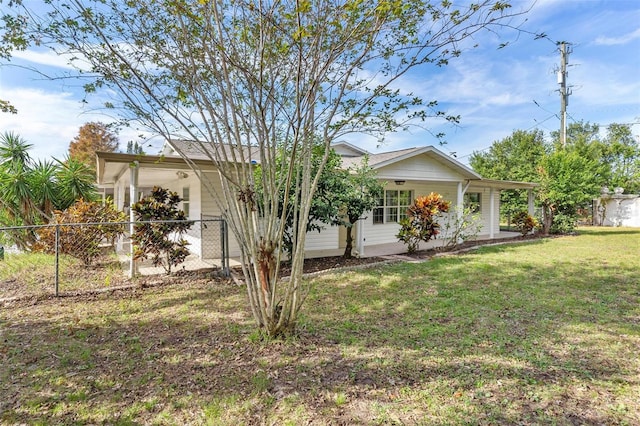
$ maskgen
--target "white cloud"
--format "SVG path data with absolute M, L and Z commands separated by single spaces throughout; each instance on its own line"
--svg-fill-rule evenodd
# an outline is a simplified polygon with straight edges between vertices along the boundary
M 40 65 L 48 66 L 70 70 L 75 69 L 70 63 L 73 57 L 75 56 L 67 54 L 58 54 L 51 50 L 36 50 L 30 49 L 23 51 L 16 51 L 12 52 L 12 57 L 35 64 Z M 79 66 L 81 65 L 81 61 L 79 60 L 74 61 L 74 65 Z
M 111 118 L 101 114 L 92 112 L 82 104 L 69 92 L 48 92 L 36 89 L 22 88 L 9 88 L 2 91 L 3 98 L 10 100 L 18 110 L 18 114 L 12 114 L 0 113 L 0 132 L 15 132 L 33 146 L 29 154 L 35 159 L 64 158 L 68 151 L 69 144 L 78 133 L 79 128 L 87 122 L 93 121 L 112 122 Z M 138 140 L 137 133 L 134 129 L 126 129 L 119 135 L 125 149 L 127 140 Z
M 608 46 L 625 44 L 629 42 L 640 38 L 640 28 L 636 30 L 618 37 L 606 37 L 602 36 L 597 38 L 595 41 L 595 45 L 604 45 Z

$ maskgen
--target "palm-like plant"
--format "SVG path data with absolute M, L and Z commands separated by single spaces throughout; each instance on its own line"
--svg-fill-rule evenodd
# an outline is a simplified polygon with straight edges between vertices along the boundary
M 20 168 L 31 164 L 31 159 L 27 151 L 33 146 L 25 141 L 25 140 L 18 135 L 12 132 L 6 132 L 0 135 L 0 165 L 4 168 L 6 167 L 10 169 L 14 167 Z
M 97 199 L 97 191 L 94 184 L 95 176 L 89 167 L 75 159 L 33 162 L 28 152 L 32 145 L 14 133 L 9 132 L 0 135 L 0 225 L 9 226 L 38 224 L 49 221 L 55 210 L 64 210 L 80 199 L 91 201 Z M 34 232 L 21 231 L 12 237 L 15 243 L 22 248 L 29 248 L 34 241 Z
M 30 188 L 29 179 L 31 168 L 31 160 L 28 151 L 31 145 L 14 133 L 6 132 L 0 136 L 0 203 L 6 211 L 8 218 L 12 220 L 11 225 L 34 224 L 33 205 L 33 195 Z
M 94 183 L 95 179 L 95 174 L 87 165 L 73 158 L 68 158 L 64 161 L 57 160 L 60 166 L 56 175 L 59 190 L 58 209 L 63 210 L 69 207 L 77 200 L 82 199 L 86 201 L 92 201 L 96 200 L 98 195 L 96 187 Z
M 32 189 L 35 207 L 46 222 L 48 222 L 52 216 L 53 211 L 58 208 L 60 198 L 58 194 L 60 190 L 56 177 L 59 172 L 59 168 L 54 162 L 46 160 L 36 162 L 29 175 L 29 184 Z

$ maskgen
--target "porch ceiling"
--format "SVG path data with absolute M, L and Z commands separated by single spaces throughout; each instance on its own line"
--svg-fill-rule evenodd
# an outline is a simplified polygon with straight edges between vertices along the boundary
M 107 186 L 112 185 L 120 179 L 124 179 L 128 185 L 129 179 L 129 169 L 136 162 L 140 170 L 138 186 L 152 186 L 161 183 L 177 179 L 176 171 L 183 171 L 190 175 L 194 173 L 189 166 L 181 157 L 169 156 L 134 155 L 130 154 L 97 152 L 97 183 L 102 186 Z M 210 161 L 195 161 L 196 166 L 201 169 L 215 169 Z

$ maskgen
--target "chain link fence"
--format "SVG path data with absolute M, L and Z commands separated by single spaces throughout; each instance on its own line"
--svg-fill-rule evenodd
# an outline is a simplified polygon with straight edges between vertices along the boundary
M 229 270 L 228 232 L 226 222 L 218 217 L 207 216 L 200 220 L 80 223 L 57 224 L 0 228 L 0 300 L 4 299 L 80 293 L 91 290 L 106 289 L 130 285 L 142 277 L 187 274 L 191 271 L 208 270 L 226 276 Z

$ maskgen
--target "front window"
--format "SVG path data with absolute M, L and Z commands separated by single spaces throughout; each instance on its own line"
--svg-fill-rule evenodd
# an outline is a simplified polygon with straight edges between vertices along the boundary
M 190 197 L 190 192 L 189 187 L 183 187 L 182 192 L 182 209 L 185 213 L 185 217 L 189 218 Z
M 469 209 L 471 213 L 476 213 L 480 212 L 481 208 L 481 193 L 474 192 L 476 193 L 464 193 L 464 208 Z
M 396 223 L 407 217 L 407 210 L 413 199 L 411 190 L 386 190 L 383 197 L 379 198 L 377 207 L 373 211 L 373 224 L 392 223 Z

